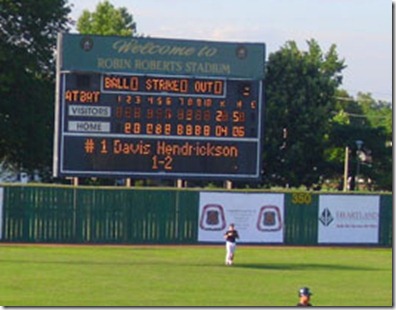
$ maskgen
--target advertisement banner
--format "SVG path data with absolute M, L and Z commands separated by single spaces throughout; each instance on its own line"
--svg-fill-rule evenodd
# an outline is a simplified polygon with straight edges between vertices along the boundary
M 0 240 L 2 240 L 3 223 L 3 194 L 4 188 L 0 187 Z
M 318 218 L 319 222 L 318 229 L 318 243 L 378 243 L 379 219 L 379 208 L 380 196 L 352 195 L 348 196 L 342 195 L 320 195 L 319 200 L 319 211 Z
M 284 194 L 233 193 L 221 193 L 201 192 L 199 204 L 199 222 L 198 241 L 209 242 L 224 242 L 223 234 L 227 231 L 229 224 L 234 223 L 235 227 L 239 234 L 240 238 L 237 242 L 242 243 L 283 243 L 284 201 Z

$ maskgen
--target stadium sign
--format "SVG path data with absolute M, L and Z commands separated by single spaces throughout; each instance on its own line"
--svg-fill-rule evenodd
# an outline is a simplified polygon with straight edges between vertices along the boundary
M 61 34 L 58 39 L 57 82 L 54 145 L 54 176 L 142 177 L 226 179 L 231 180 L 260 178 L 263 127 L 262 118 L 264 106 L 263 89 L 265 45 L 261 43 L 240 43 L 101 36 L 89 36 L 73 34 Z

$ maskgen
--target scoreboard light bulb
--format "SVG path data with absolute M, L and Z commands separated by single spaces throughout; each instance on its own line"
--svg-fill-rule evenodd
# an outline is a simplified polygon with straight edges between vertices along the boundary
M 243 93 L 242 92 L 243 96 L 247 97 L 250 96 L 250 86 L 244 86 Z

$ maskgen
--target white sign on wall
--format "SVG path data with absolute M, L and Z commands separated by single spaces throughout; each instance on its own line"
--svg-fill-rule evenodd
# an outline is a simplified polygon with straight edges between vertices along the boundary
M 318 230 L 318 243 L 378 243 L 379 221 L 379 204 L 380 196 L 362 195 L 320 195 L 319 199 Z
M 228 228 L 229 224 L 234 223 L 235 227 L 239 234 L 240 238 L 237 242 L 244 243 L 283 243 L 284 201 L 284 194 L 277 194 L 239 193 L 221 193 L 201 192 L 199 204 L 199 222 L 198 241 L 211 242 L 224 242 L 223 236 Z

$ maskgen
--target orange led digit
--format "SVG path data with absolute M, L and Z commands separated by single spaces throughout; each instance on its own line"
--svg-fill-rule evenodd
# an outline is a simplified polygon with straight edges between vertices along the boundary
M 195 81 L 194 84 L 194 89 L 196 93 L 213 94 L 218 95 L 222 95 L 223 93 L 223 81 L 218 80 L 212 81 L 214 80 L 202 80 L 200 81 Z
M 103 85 L 105 90 L 118 90 L 133 91 L 137 91 L 139 88 L 139 78 L 136 76 L 122 77 L 124 76 L 115 76 L 111 77 L 109 76 L 105 76 L 103 80 L 104 85 Z
M 163 77 L 139 75 L 104 75 L 102 79 L 102 86 L 104 91 L 126 91 L 124 92 L 155 93 L 185 94 L 198 95 L 207 95 L 224 97 L 225 91 L 226 81 L 218 79 L 202 79 L 175 77 Z
M 156 92 L 166 92 L 187 93 L 188 91 L 188 80 L 186 79 L 176 79 L 156 78 L 148 78 L 145 83 L 145 90 L 149 92 L 153 91 Z
M 91 103 L 95 103 L 99 102 L 100 96 L 100 91 L 94 91 L 74 90 L 66 90 L 64 96 L 65 100 L 71 102 Z

